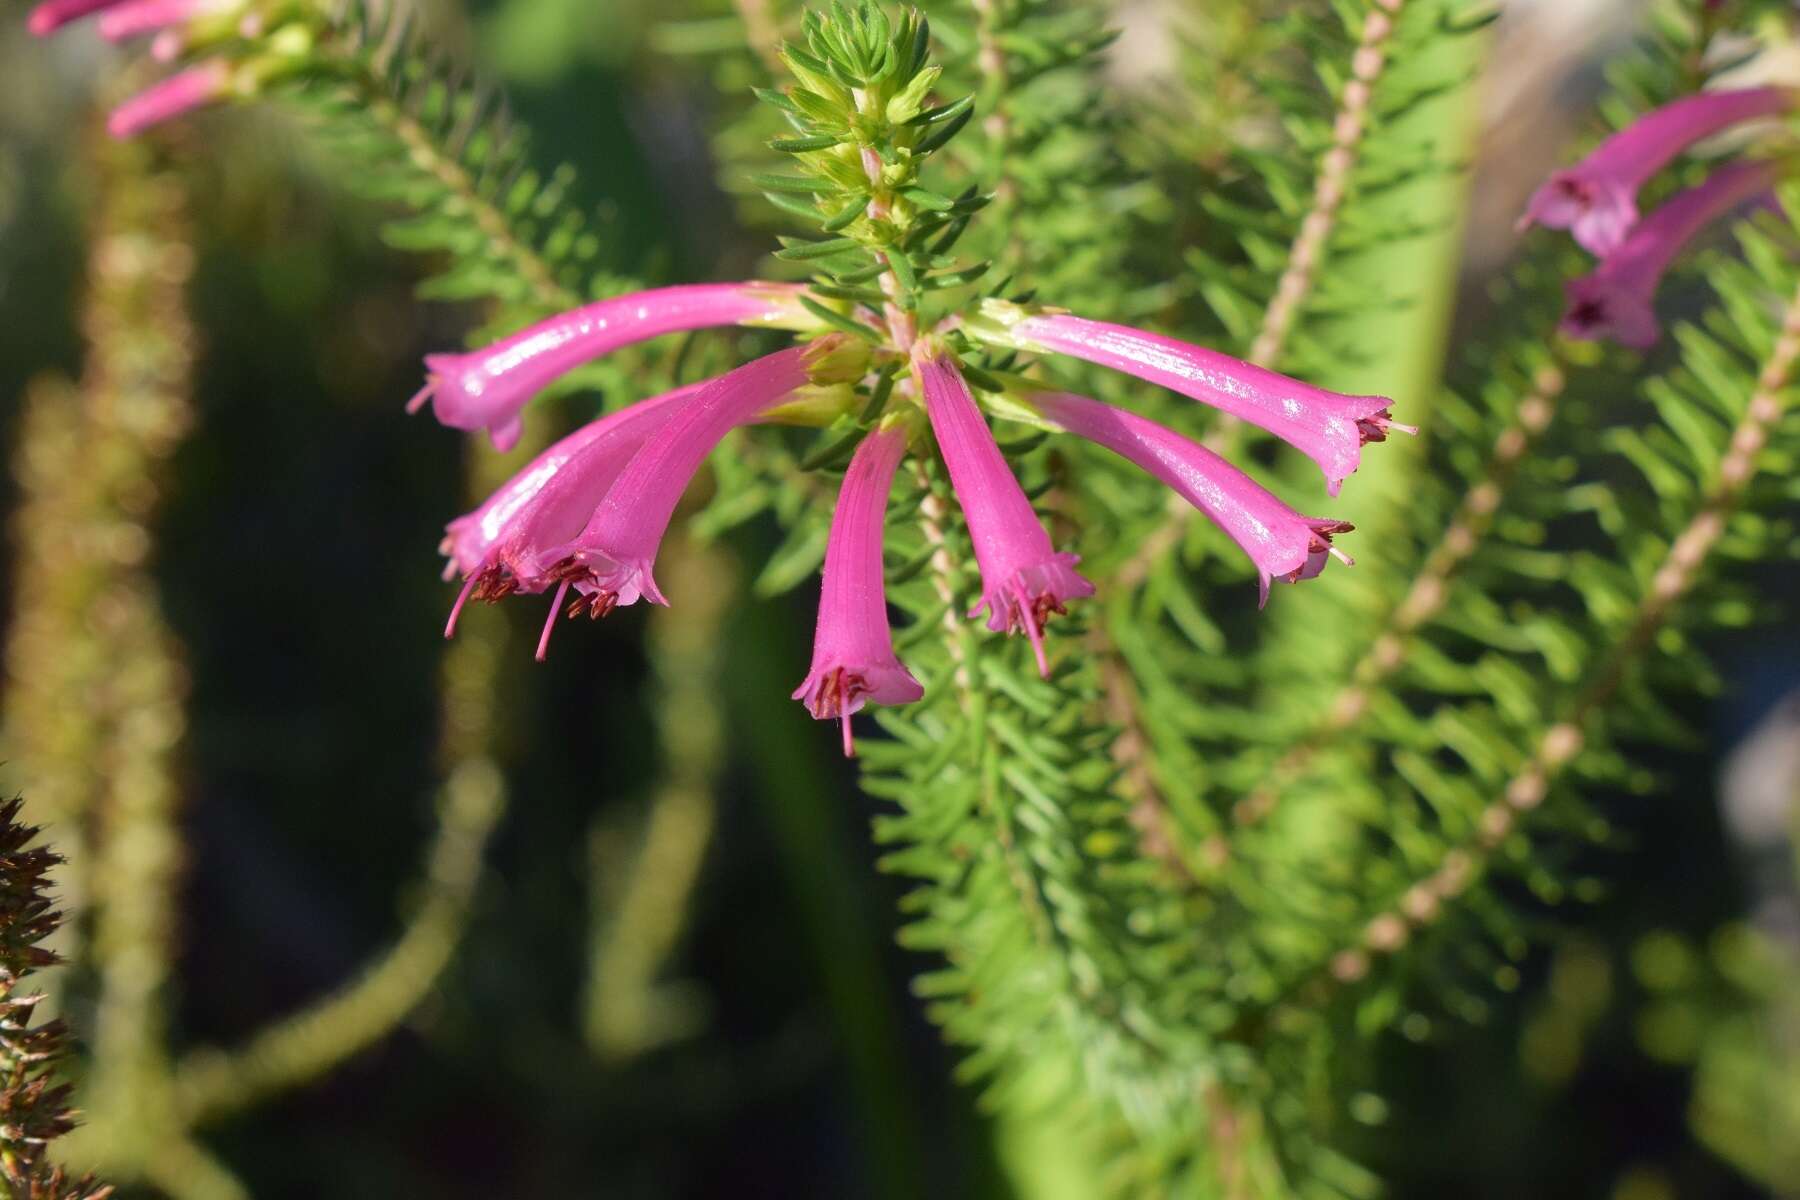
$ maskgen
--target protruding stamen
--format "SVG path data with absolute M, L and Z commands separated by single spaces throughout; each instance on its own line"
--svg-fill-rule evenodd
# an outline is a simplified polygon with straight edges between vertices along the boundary
M 436 386 L 436 380 L 430 380 L 408 401 L 405 407 L 405 412 L 410 415 L 415 414 L 422 409 L 431 398 Z
M 546 661 L 548 645 L 565 595 L 570 585 L 569 580 L 564 580 L 558 587 L 549 609 L 534 656 L 538 662 Z
M 448 639 L 452 638 L 462 609 L 475 589 L 482 574 L 482 569 L 478 568 L 467 576 L 450 613 L 444 631 L 444 637 Z
M 1021 620 L 1032 646 L 1041 678 L 1047 679 L 1049 673 L 1041 626 L 1041 615 L 1037 612 L 1038 604 L 1034 601 L 1023 601 L 1015 600 Z
M 1416 436 L 1420 430 L 1417 426 L 1395 422 L 1385 410 L 1357 419 L 1359 435 L 1363 442 L 1385 442 L 1390 431 L 1397 431 Z
M 1355 566 L 1354 559 L 1337 546 L 1328 544 L 1325 551 L 1331 556 L 1341 562 L 1347 567 L 1351 567 Z
M 855 757 L 849 698 L 849 691 L 845 672 L 840 670 L 837 674 L 836 683 L 837 698 L 844 754 L 847 759 Z

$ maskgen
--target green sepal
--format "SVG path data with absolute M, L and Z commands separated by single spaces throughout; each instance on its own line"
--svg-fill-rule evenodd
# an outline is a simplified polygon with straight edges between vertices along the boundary
M 852 224 L 867 208 L 868 198 L 864 195 L 858 194 L 847 203 L 845 207 L 825 220 L 821 226 L 824 231 L 834 233 Z
M 816 470 L 846 461 L 849 453 L 865 436 L 865 425 L 846 415 L 826 428 L 800 458 L 799 465 L 802 470 Z
M 775 89 L 751 87 L 752 94 L 758 99 L 788 113 L 801 113 L 801 108 L 787 94 Z
M 880 345 L 884 339 L 879 332 L 845 314 L 837 312 L 807 296 L 801 296 L 798 301 L 807 311 L 833 327 L 863 339 L 874 345 Z
M 951 140 L 967 125 L 973 114 L 972 106 L 955 116 L 943 122 L 914 147 L 915 156 L 923 156 L 933 153 Z
M 860 243 L 853 238 L 843 237 L 811 242 L 801 239 L 784 237 L 780 239 L 784 248 L 776 253 L 777 258 L 792 261 L 804 261 L 821 258 L 860 248 Z
M 935 212 L 949 212 L 954 206 L 955 201 L 919 186 L 910 186 L 900 189 L 899 194 L 918 207 Z
M 828 134 L 819 134 L 795 138 L 781 138 L 771 139 L 767 144 L 771 149 L 784 153 L 797 154 L 827 149 L 841 144 L 842 138 Z
M 871 394 L 868 402 L 857 418 L 866 426 L 871 426 L 878 420 L 885 408 L 895 386 L 897 367 L 890 366 L 883 369 Z
M 796 216 L 810 220 L 817 220 L 819 216 L 817 208 L 804 200 L 798 199 L 793 196 L 777 192 L 763 192 L 763 197 L 776 207 Z
M 974 95 L 968 95 L 952 103 L 923 111 L 912 118 L 908 124 L 919 125 L 934 124 L 955 118 L 971 110 L 974 104 Z
M 974 282 L 989 271 L 993 264 L 987 260 L 961 269 L 928 276 L 922 281 L 922 286 L 928 290 L 960 287 Z
M 885 303 L 888 297 L 877 289 L 865 287 L 849 287 L 829 282 L 815 282 L 812 286 L 812 291 L 817 295 L 825 298 L 842 300 L 858 303 L 879 305 Z
M 888 264 L 905 293 L 909 295 L 917 291 L 918 281 L 910 261 L 904 253 L 895 252 L 885 255 Z
M 754 173 L 749 178 L 749 183 L 758 190 L 766 192 L 770 191 L 800 194 L 824 194 L 835 190 L 832 184 L 826 180 L 770 173 Z

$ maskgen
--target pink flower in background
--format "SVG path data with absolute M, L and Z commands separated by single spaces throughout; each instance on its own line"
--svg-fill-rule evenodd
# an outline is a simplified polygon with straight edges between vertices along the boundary
M 1260 603 L 1266 606 L 1271 579 L 1295 582 L 1317 576 L 1332 555 L 1349 564 L 1349 559 L 1331 543 L 1332 535 L 1352 530 L 1347 522 L 1302 516 L 1228 462 L 1200 444 L 1139 415 L 1078 396 L 1059 393 L 1035 393 L 1028 398 L 1049 420 L 1122 456 L 1164 482 L 1210 518 L 1251 558 L 1259 573 Z
M 96 25 L 102 37 L 115 43 L 159 32 L 231 6 L 236 0 L 126 0 L 102 12 Z
M 41 37 L 46 36 L 66 25 L 118 4 L 122 0 L 46 0 L 32 9 L 27 19 L 27 28 L 31 34 Z
M 604 616 L 616 606 L 631 605 L 643 597 L 656 604 L 667 604 L 651 573 L 659 545 L 681 497 L 704 460 L 731 429 L 746 422 L 810 381 L 812 365 L 835 349 L 842 339 L 834 335 L 760 358 L 712 382 L 676 411 L 628 462 L 578 535 L 545 553 L 561 597 L 572 585 L 578 595 L 569 615 L 585 610 L 592 617 Z
M 1094 587 L 1072 569 L 1079 560 L 1073 553 L 1057 553 L 1003 456 L 953 360 L 925 340 L 914 346 L 913 367 L 923 392 L 926 411 L 967 524 L 982 578 L 983 598 L 969 616 L 987 607 L 989 629 L 1003 632 L 1024 631 L 1031 642 L 1041 676 L 1049 673 L 1043 642 L 1043 627 L 1051 613 L 1065 613 L 1067 601 L 1093 595 Z
M 112 136 L 120 139 L 131 137 L 149 128 L 226 98 L 231 92 L 231 70 L 225 62 L 215 59 L 184 70 L 152 86 L 120 105 L 108 118 L 107 129 Z
M 1775 166 L 1766 162 L 1741 162 L 1718 168 L 1702 184 L 1678 193 L 1636 225 L 1626 239 L 1589 274 L 1565 283 L 1567 306 L 1559 330 L 1577 340 L 1611 340 L 1632 348 L 1645 349 L 1657 341 L 1661 332 L 1653 309 L 1653 297 L 1674 256 L 1707 224 L 1752 200 L 1767 199 L 1778 176 Z
M 734 324 L 779 325 L 795 319 L 799 286 L 751 282 L 670 287 L 630 294 L 590 304 L 543 321 L 486 348 L 466 353 L 427 355 L 428 383 L 407 405 L 410 413 L 430 402 L 440 423 L 461 430 L 487 429 L 495 447 L 503 451 L 510 449 L 521 435 L 521 411 L 543 388 L 578 367 L 631 344 L 666 334 Z
M 840 719 L 845 756 L 854 756 L 850 717 L 868 702 L 892 705 L 911 703 L 923 697 L 923 688 L 899 661 L 894 650 L 886 606 L 883 555 L 885 507 L 897 468 L 906 451 L 907 437 L 903 427 L 872 432 L 860 443 L 843 480 L 833 518 L 824 565 L 812 663 L 808 675 L 791 698 L 802 700 L 815 719 Z
M 45 37 L 71 22 L 99 13 L 98 29 L 102 37 L 117 42 L 155 33 L 151 57 L 169 63 L 193 48 L 191 33 L 205 18 L 240 6 L 244 0 L 47 0 L 32 10 L 27 25 L 32 34 Z M 293 70 L 299 62 L 278 63 L 266 58 L 233 78 L 233 67 L 223 59 L 212 59 L 177 73 L 128 100 L 112 113 L 107 127 L 114 137 L 129 138 L 151 127 L 227 98 L 237 89 L 247 93 Z M 241 31 L 248 38 L 260 30 L 260 17 L 245 17 Z M 233 29 L 229 20 L 209 33 L 222 36 Z
M 1534 194 L 1518 228 L 1537 223 L 1570 231 L 1577 242 L 1596 256 L 1605 257 L 1619 248 L 1639 219 L 1636 198 L 1639 187 L 1694 143 L 1738 123 L 1792 110 L 1800 92 L 1783 86 L 1711 92 L 1686 97 L 1647 114 L 1609 138 L 1575 166 L 1555 172 Z
M 1128 373 L 1224 411 L 1277 436 L 1313 458 L 1325 475 L 1328 494 L 1337 495 L 1343 479 L 1357 469 L 1363 444 L 1384 441 L 1390 428 L 1416 434 L 1416 428 L 1391 421 L 1388 398 L 1346 395 L 1315 387 L 1203 347 L 1128 327 L 1052 313 L 1020 316 L 1015 306 L 991 302 L 984 307 L 984 318 L 997 317 L 1003 332 L 979 325 L 974 332 L 1022 349 L 1060 353 Z

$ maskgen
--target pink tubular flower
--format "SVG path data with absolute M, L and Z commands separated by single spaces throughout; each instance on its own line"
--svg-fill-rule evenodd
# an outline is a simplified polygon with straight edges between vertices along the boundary
M 101 13 L 97 26 L 102 37 L 110 41 L 118 42 L 154 33 L 227 7 L 233 0 L 125 0 Z
M 1215 351 L 1139 330 L 1063 314 L 1041 314 L 1012 320 L 1005 340 L 1019 348 L 1060 353 L 1131 374 L 1227 412 L 1271 433 L 1310 456 L 1325 474 L 1328 494 L 1336 496 L 1344 479 L 1358 468 L 1362 444 L 1385 440 L 1389 427 L 1416 434 L 1416 429 L 1390 420 L 1390 400 L 1377 396 L 1350 396 L 1318 388 Z M 1004 307 L 990 304 L 988 314 L 1004 313 Z
M 854 756 L 850 717 L 869 701 L 891 705 L 911 703 L 923 698 L 923 688 L 899 661 L 893 647 L 885 600 L 883 550 L 886 501 L 908 440 L 903 428 L 876 431 L 865 438 L 852 458 L 840 491 L 826 552 L 813 656 L 809 674 L 791 698 L 803 701 L 815 719 L 840 719 L 845 757 Z
M 231 75 L 229 65 L 220 60 L 212 60 L 184 70 L 156 84 L 121 104 L 109 116 L 107 127 L 113 137 L 121 139 L 132 137 L 144 130 L 225 98 L 231 91 Z
M 440 549 L 448 558 L 446 577 L 460 573 L 465 581 L 445 628 L 445 637 L 452 636 L 462 607 L 471 597 L 492 603 L 510 594 L 542 592 L 551 583 L 540 556 L 546 549 L 562 545 L 580 530 L 634 453 L 672 416 L 677 407 L 707 387 L 710 381 L 688 386 L 635 404 L 588 424 L 550 447 L 493 493 L 479 508 L 449 523 Z M 543 658 L 556 610 L 554 605 L 537 655 Z
M 1330 543 L 1333 535 L 1353 529 L 1347 522 L 1302 516 L 1228 462 L 1196 442 L 1143 417 L 1079 396 L 1057 393 L 1032 394 L 1029 399 L 1051 421 L 1124 457 L 1164 482 L 1211 519 L 1250 557 L 1259 572 L 1260 606 L 1267 603 L 1272 578 L 1294 583 L 1318 575 L 1332 556 L 1350 564 L 1350 559 Z
M 1702 93 L 1684 98 L 1649 113 L 1607 139 L 1577 165 L 1554 173 L 1534 194 L 1518 228 L 1523 229 L 1534 223 L 1569 229 L 1577 242 L 1596 256 L 1605 257 L 1618 249 L 1639 218 L 1635 197 L 1640 186 L 1692 144 L 1740 122 L 1784 112 L 1794 107 L 1800 91 L 1782 86 Z
M 1567 305 L 1559 331 L 1578 340 L 1610 339 L 1628 347 L 1643 349 L 1655 344 L 1661 332 L 1651 303 L 1661 278 L 1675 256 L 1705 225 L 1744 203 L 1768 193 L 1778 175 L 1770 162 L 1734 163 L 1714 171 L 1702 184 L 1678 193 L 1636 225 L 1622 244 L 1602 260 L 1594 272 L 1565 283 Z
M 927 414 L 964 515 L 982 576 L 983 600 L 968 615 L 973 616 L 986 606 L 990 630 L 1005 632 L 1022 629 L 1030 639 L 1041 676 L 1049 676 L 1041 629 L 1051 613 L 1065 613 L 1067 601 L 1092 595 L 1095 588 L 1072 569 L 1080 559 L 1072 553 L 1057 553 L 999 449 L 955 363 L 925 339 L 914 345 L 913 368 L 923 390 Z
M 46 0 L 32 9 L 27 20 L 27 26 L 30 33 L 40 37 L 47 36 L 65 25 L 117 4 L 121 0 Z
M 521 410 L 540 390 L 569 371 L 627 345 L 669 333 L 733 324 L 779 324 L 792 319 L 798 310 L 798 286 L 753 282 L 669 287 L 630 294 L 590 304 L 553 317 L 477 352 L 427 355 L 428 384 L 407 404 L 410 413 L 430 402 L 440 423 L 461 430 L 487 429 L 495 446 L 503 452 L 516 444 L 521 431 Z
M 578 536 L 544 555 L 561 597 L 572 584 L 579 596 L 568 611 L 571 617 L 585 610 L 591 618 L 604 616 L 617 606 L 634 604 L 640 597 L 666 605 L 652 575 L 655 556 L 675 508 L 695 473 L 726 433 L 754 417 L 809 381 L 809 367 L 842 343 L 842 337 L 834 334 L 806 345 L 798 345 L 751 362 L 715 380 L 674 413 L 629 460 Z

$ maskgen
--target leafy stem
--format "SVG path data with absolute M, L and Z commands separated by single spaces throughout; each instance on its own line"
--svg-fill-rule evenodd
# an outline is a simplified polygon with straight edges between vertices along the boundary
M 868 0 L 853 10 L 835 2 L 826 17 L 809 11 L 802 20 L 804 45 L 784 45 L 781 55 L 795 82 L 785 91 L 758 91 L 759 97 L 779 110 L 796 135 L 772 139 L 770 147 L 791 156 L 799 175 L 759 175 L 755 181 L 775 206 L 819 224 L 821 239 L 785 238 L 777 257 L 814 266 L 814 298 L 805 303 L 820 318 L 905 356 L 921 331 L 921 313 L 929 292 L 967 285 L 986 267 L 960 264 L 947 254 L 973 214 L 987 201 L 970 190 L 953 198 L 928 189 L 921 181 L 922 164 L 967 125 L 974 108 L 973 97 L 936 104 L 932 93 L 941 70 L 928 62 L 930 26 L 917 11 L 907 11 L 897 23 Z
M 1259 785 L 1235 806 L 1232 817 L 1241 825 L 1253 824 L 1265 819 L 1278 803 L 1283 790 L 1301 778 L 1320 752 L 1358 726 L 1375 694 L 1406 662 L 1410 639 L 1442 611 L 1448 599 L 1450 580 L 1481 546 L 1521 461 L 1549 427 L 1568 379 L 1560 342 L 1555 344 L 1550 358 L 1534 375 L 1530 392 L 1519 401 L 1512 420 L 1494 440 L 1480 481 L 1468 490 L 1411 584 L 1371 626 L 1381 632 L 1360 657 L 1315 724 L 1289 746 Z
M 1417 880 L 1363 926 L 1358 944 L 1342 948 L 1331 956 L 1324 975 L 1302 993 L 1315 996 L 1326 982 L 1353 983 L 1367 975 L 1374 955 L 1393 954 L 1406 945 L 1412 933 L 1436 918 L 1445 903 L 1466 891 L 1487 859 L 1514 831 L 1520 819 L 1541 807 L 1553 783 L 1585 747 L 1588 723 L 1610 703 L 1632 668 L 1652 646 L 1716 548 L 1757 469 L 1757 459 L 1786 410 L 1800 352 L 1800 290 L 1796 291 L 1785 309 L 1777 337 L 1760 370 L 1754 392 L 1719 461 L 1712 486 L 1649 577 L 1632 618 L 1588 671 L 1585 682 L 1536 742 L 1530 756 L 1476 818 L 1469 836 L 1442 856 L 1435 870 Z

